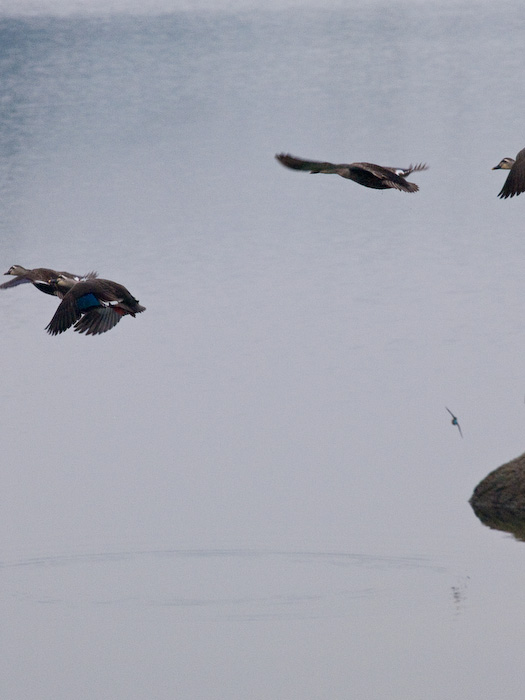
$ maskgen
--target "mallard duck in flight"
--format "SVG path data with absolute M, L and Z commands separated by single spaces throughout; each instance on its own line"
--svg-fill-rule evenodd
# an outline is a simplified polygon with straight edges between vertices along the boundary
M 365 162 L 359 162 L 348 164 L 335 164 L 327 162 L 309 161 L 297 158 L 288 154 L 281 153 L 274 156 L 282 165 L 295 170 L 308 171 L 312 174 L 318 173 L 337 174 L 343 177 L 354 181 L 366 187 L 377 189 L 387 189 L 392 188 L 407 192 L 416 192 L 420 189 L 415 183 L 409 182 L 405 179 L 410 173 L 427 170 L 428 166 L 422 163 L 404 169 L 387 167 Z
M 74 324 L 74 330 L 89 335 L 101 334 L 113 328 L 121 319 L 125 315 L 130 315 L 134 317 L 138 313 L 145 311 L 145 307 L 140 304 L 123 285 L 112 281 L 98 278 L 82 280 L 78 282 L 67 277 L 60 276 L 50 284 L 57 289 L 57 295 L 63 297 L 61 302 L 46 329 L 52 335 L 61 334 Z

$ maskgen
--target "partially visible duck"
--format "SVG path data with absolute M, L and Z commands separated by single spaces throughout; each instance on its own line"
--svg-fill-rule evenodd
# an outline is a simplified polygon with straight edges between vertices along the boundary
M 6 289 L 27 283 L 31 283 L 41 291 L 49 295 L 61 296 L 58 289 L 51 282 L 59 277 L 70 279 L 75 282 L 85 279 L 90 279 L 98 277 L 96 272 L 91 272 L 84 276 L 80 276 L 64 271 L 58 271 L 46 268 L 27 269 L 20 265 L 12 265 L 4 275 L 14 275 L 16 278 L 0 285 L 0 289 Z
M 51 284 L 63 298 L 46 330 L 52 335 L 56 335 L 65 331 L 73 325 L 75 331 L 94 335 L 103 333 L 114 327 L 124 315 L 134 315 L 144 311 L 145 307 L 140 304 L 123 285 L 109 280 L 94 278 L 77 282 L 68 277 L 58 276 Z
M 407 192 L 416 192 L 419 188 L 415 183 L 407 182 L 405 178 L 412 172 L 427 170 L 428 166 L 422 163 L 414 166 L 410 165 L 407 169 L 392 168 L 364 162 L 359 162 L 348 164 L 335 164 L 327 162 L 309 161 L 297 158 L 288 154 L 281 153 L 274 156 L 281 164 L 291 169 L 307 171 L 313 174 L 318 173 L 338 174 L 342 177 L 352 180 L 366 187 L 378 189 L 385 189 L 392 188 Z
M 498 195 L 501 198 L 507 198 L 519 195 L 525 191 L 525 147 L 517 154 L 516 159 L 508 157 L 502 159 L 498 165 L 492 168 L 494 170 L 501 169 L 510 171 L 504 184 Z

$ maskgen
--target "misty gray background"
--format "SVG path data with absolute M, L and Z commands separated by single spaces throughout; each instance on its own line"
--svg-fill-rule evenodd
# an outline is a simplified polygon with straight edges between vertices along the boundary
M 1 273 L 14 263 L 98 274 L 126 285 L 148 310 L 100 337 L 44 333 L 58 302 L 29 285 L 0 292 L 2 326 L 0 572 L 2 698 L 43 700 L 298 699 L 437 700 L 519 697 L 522 687 L 524 545 L 481 525 L 467 503 L 474 487 L 492 469 L 523 452 L 525 435 L 524 196 L 501 202 L 497 196 L 506 175 L 490 168 L 524 147 L 523 2 L 350 2 L 328 8 L 311 4 L 269 10 L 243 3 L 217 5 L 104 3 L 0 3 L 0 175 Z M 347 162 L 365 160 L 398 167 L 425 160 L 431 169 L 409 177 L 422 188 L 415 194 L 367 189 L 338 177 L 291 172 L 273 160 L 280 150 L 305 158 Z M 465 438 L 451 424 L 445 405 L 458 415 Z

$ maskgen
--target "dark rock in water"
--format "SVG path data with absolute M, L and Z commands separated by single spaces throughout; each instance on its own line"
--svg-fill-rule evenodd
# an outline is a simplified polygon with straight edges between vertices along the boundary
M 510 532 L 518 539 L 525 540 L 525 453 L 519 457 L 501 466 L 490 473 L 477 485 L 469 502 L 478 518 L 486 525 L 494 529 Z

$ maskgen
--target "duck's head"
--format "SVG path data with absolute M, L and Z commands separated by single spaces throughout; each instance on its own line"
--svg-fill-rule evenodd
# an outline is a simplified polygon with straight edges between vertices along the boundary
M 9 270 L 3 275 L 22 275 L 26 273 L 27 269 L 22 266 L 18 265 L 14 265 L 9 268 Z
M 514 158 L 506 157 L 502 159 L 498 165 L 492 168 L 493 170 L 500 169 L 506 169 L 510 170 L 513 166 L 515 162 Z
M 58 277 L 49 282 L 56 288 L 62 290 L 68 290 L 76 284 L 79 278 L 73 278 L 67 277 L 63 275 L 59 275 Z

